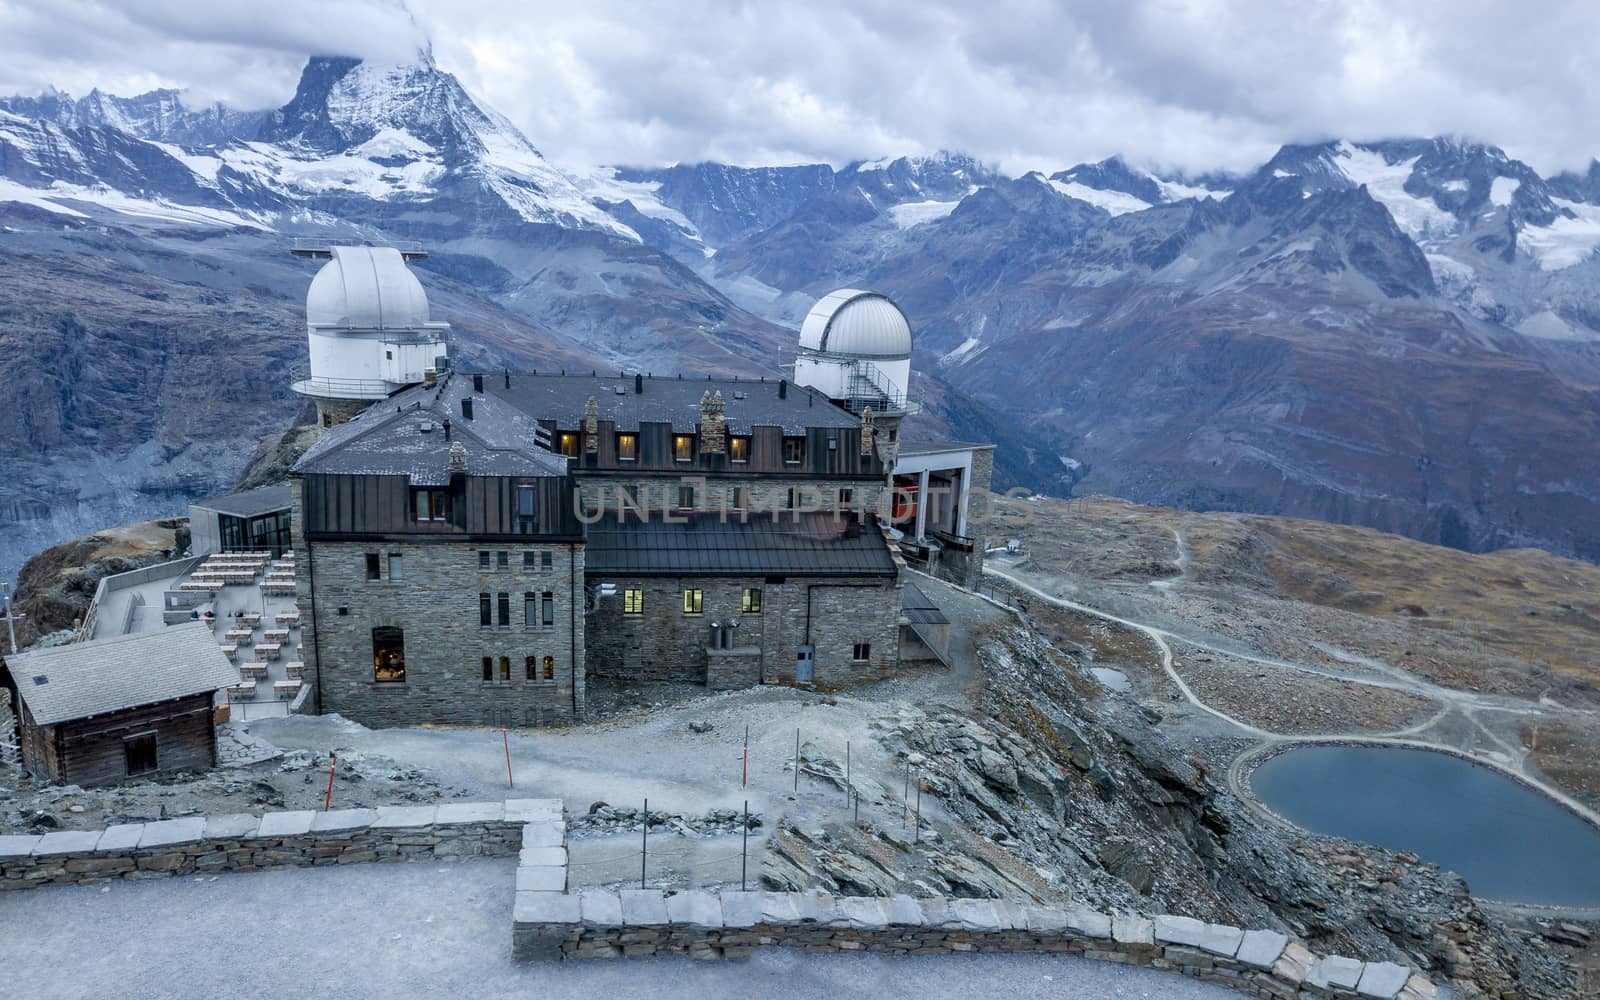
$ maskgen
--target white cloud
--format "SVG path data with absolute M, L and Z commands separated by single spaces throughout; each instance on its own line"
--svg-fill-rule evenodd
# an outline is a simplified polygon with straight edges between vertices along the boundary
M 1053 169 L 1119 152 L 1139 161 L 1203 170 L 1252 167 L 1284 141 L 1453 133 L 1491 140 L 1546 171 L 1581 166 L 1597 151 L 1580 123 L 1600 120 L 1600 91 L 1589 84 L 1591 39 L 1600 36 L 1600 6 L 1583 0 L 1510 5 L 1491 0 L 1312 0 L 1288 5 L 1274 0 L 1051 0 L 788 2 L 589 0 L 559 4 L 510 0 L 399 0 L 145 1 L 135 5 L 69 0 L 28 5 L 0 0 L 0 92 L 35 92 L 49 84 L 81 94 L 93 86 L 123 94 L 163 85 L 187 87 L 195 98 L 261 107 L 286 101 L 307 53 L 335 51 L 388 61 L 403 58 L 428 38 L 440 65 L 524 128 L 550 156 L 572 162 L 655 163 L 711 159 L 745 163 L 844 160 L 951 148 L 1015 169 Z

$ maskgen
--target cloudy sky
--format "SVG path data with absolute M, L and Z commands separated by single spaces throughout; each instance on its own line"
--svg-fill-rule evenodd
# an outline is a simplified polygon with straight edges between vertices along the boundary
M 1055 168 L 1120 152 L 1146 164 L 1195 170 L 1246 168 L 1286 141 L 1449 133 L 1487 139 L 1546 172 L 1582 166 L 1600 152 L 1600 87 L 1594 72 L 1600 5 L 1592 0 L 1293 0 L 806 0 L 561 0 L 138 0 L 121 4 L 88 0 L 0 0 L 0 93 L 36 93 L 48 85 L 80 95 L 93 87 L 125 95 L 164 85 L 185 88 L 192 103 L 218 99 L 238 107 L 272 107 L 287 100 L 309 52 L 334 52 L 404 62 L 429 42 L 438 65 L 520 125 L 552 159 L 573 163 L 662 163 L 708 159 L 742 163 L 832 161 L 957 148 L 1012 169 Z

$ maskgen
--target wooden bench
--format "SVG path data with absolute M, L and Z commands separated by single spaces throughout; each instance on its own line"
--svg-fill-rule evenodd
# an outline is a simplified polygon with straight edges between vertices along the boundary
M 263 640 L 270 643 L 282 643 L 287 641 L 289 632 L 288 628 L 271 628 L 263 630 Z
M 276 659 L 281 651 L 281 644 L 273 642 L 263 642 L 255 645 L 255 650 L 257 654 L 269 659 Z
M 298 693 L 302 686 L 303 682 L 297 678 L 292 680 L 276 681 L 273 685 L 275 693 L 280 700 L 290 700 Z
M 292 611 L 288 612 L 280 612 L 275 617 L 276 622 L 280 625 L 291 627 L 295 627 L 299 625 L 300 615 L 298 611 Z
M 237 643 L 226 643 L 220 647 L 226 656 L 231 659 L 237 655 L 238 647 Z
M 242 680 L 236 684 L 230 685 L 228 689 L 231 698 L 247 699 L 253 698 L 256 688 L 256 680 Z
M 294 679 L 301 678 L 304 667 L 303 661 L 296 660 L 285 663 L 285 670 L 287 677 Z
M 241 674 L 250 678 L 266 678 L 268 671 L 268 664 L 263 661 L 250 661 L 237 665 Z
M 234 628 L 228 630 L 225 634 L 225 638 L 243 645 L 250 645 L 253 635 L 253 629 L 247 628 Z

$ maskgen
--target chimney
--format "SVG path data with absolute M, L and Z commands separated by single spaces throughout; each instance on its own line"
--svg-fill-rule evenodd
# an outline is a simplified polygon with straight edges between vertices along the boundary
M 441 425 L 444 437 L 446 440 L 450 440 L 451 436 L 452 422 L 447 418 L 443 420 Z
M 454 473 L 465 473 L 467 466 L 467 452 L 463 442 L 456 441 L 451 444 L 449 451 L 449 472 Z
M 474 419 L 473 408 L 473 399 L 464 397 L 461 401 L 461 412 L 463 419 L 470 421 Z
M 484 383 L 482 374 L 473 374 L 473 392 L 480 394 L 484 391 Z
M 643 390 L 643 373 L 636 373 L 634 381 L 634 390 L 635 394 L 642 394 Z
M 788 383 L 786 379 L 780 379 L 778 386 L 778 399 L 787 399 Z
M 423 374 L 423 383 L 424 387 L 433 388 L 437 383 L 437 369 L 433 368 L 426 368 Z

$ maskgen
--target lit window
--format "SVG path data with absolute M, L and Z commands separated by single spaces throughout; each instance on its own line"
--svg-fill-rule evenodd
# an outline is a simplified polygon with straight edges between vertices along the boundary
M 674 459 L 678 462 L 688 462 L 693 460 L 693 435 L 674 435 L 673 439 Z
M 759 614 L 762 609 L 762 599 L 763 593 L 761 588 L 744 588 L 741 604 L 741 612 L 747 614 Z
M 499 679 L 501 683 L 509 683 L 510 679 L 510 658 L 502 655 L 499 659 Z
M 703 589 L 685 589 L 683 593 L 683 614 L 693 616 L 703 614 Z
M 389 579 L 392 581 L 398 581 L 403 579 L 403 556 L 399 553 L 389 553 L 388 558 Z
M 643 589 L 625 589 L 624 593 L 623 610 L 626 615 L 640 615 L 643 611 Z
M 748 463 L 750 448 L 750 438 L 746 436 L 734 436 L 729 439 L 729 456 L 731 462 L 740 463 Z
M 579 453 L 579 435 L 575 432 L 560 432 L 559 437 L 559 453 L 568 457 L 577 457 Z
M 617 438 L 617 452 L 619 461 L 636 461 L 638 457 L 638 436 L 634 433 L 618 433 Z
M 803 461 L 805 439 L 796 437 L 786 437 L 783 441 L 783 460 L 785 465 L 797 465 Z
M 543 680 L 554 680 L 554 657 L 546 655 L 543 659 Z
M 856 662 L 866 662 L 870 660 L 870 643 L 857 643 L 853 644 L 852 660 Z
M 403 630 L 397 627 L 381 626 L 372 629 L 371 633 L 374 669 L 374 681 L 378 683 L 403 683 L 405 679 L 405 666 Z

